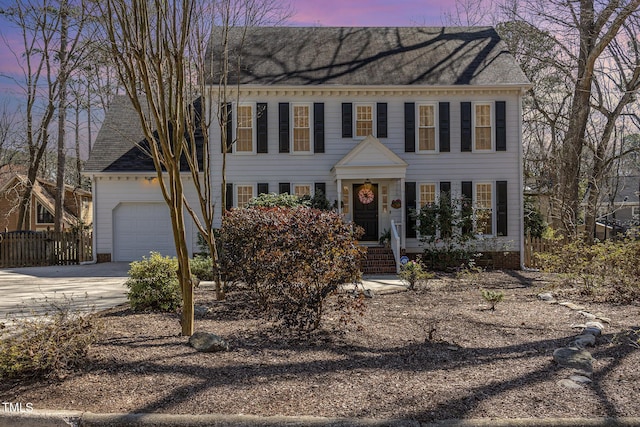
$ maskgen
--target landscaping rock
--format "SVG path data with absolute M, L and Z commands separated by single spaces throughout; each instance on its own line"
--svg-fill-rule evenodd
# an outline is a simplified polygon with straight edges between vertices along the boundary
M 189 339 L 189 344 L 198 351 L 203 352 L 213 352 L 228 351 L 229 347 L 228 343 L 222 338 L 212 333 L 202 332 L 195 332 Z
M 579 313 L 588 319 L 595 320 L 596 318 L 597 317 L 593 314 L 585 311 L 579 311 Z
M 542 300 L 543 301 L 551 303 L 556 302 L 556 300 L 553 295 L 554 294 L 548 293 L 542 293 L 537 295 L 538 299 Z
M 597 336 L 602 335 L 601 334 L 604 329 L 604 325 L 601 324 L 603 323 L 597 322 L 587 322 L 583 331 L 583 334 L 591 334 L 597 337 Z
M 579 375 L 573 375 L 569 377 L 571 381 L 581 384 L 585 384 L 590 383 L 593 381 L 591 379 L 585 376 Z
M 570 379 L 562 379 L 557 382 L 557 384 L 565 388 L 576 390 L 578 389 L 582 389 L 582 385 Z
M 564 306 L 573 310 L 579 311 L 580 310 L 585 310 L 585 307 L 577 305 L 573 303 L 569 302 L 561 302 L 558 304 Z
M 584 334 L 582 335 L 576 336 L 572 342 L 573 345 L 579 348 L 582 348 L 595 345 L 596 340 L 595 335 L 591 334 Z
M 589 352 L 582 349 L 570 347 L 564 347 L 555 350 L 553 354 L 553 358 L 560 366 L 579 369 L 589 373 L 593 372 L 593 362 L 594 360 L 592 356 Z

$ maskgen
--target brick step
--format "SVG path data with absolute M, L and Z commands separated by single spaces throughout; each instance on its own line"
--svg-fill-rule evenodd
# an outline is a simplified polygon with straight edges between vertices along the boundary
M 376 274 L 392 274 L 396 273 L 396 265 L 393 253 L 390 248 L 380 247 L 367 247 L 367 252 L 365 260 L 363 260 L 362 267 L 363 274 L 367 275 Z

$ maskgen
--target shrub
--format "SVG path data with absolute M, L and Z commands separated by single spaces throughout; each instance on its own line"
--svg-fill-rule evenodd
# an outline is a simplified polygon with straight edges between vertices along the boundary
M 12 379 L 41 378 L 52 378 L 62 376 L 65 371 L 82 365 L 85 361 L 88 348 L 96 340 L 98 328 L 92 315 L 72 315 L 68 308 L 58 310 L 54 315 L 39 317 L 32 319 L 21 319 L 12 321 L 13 325 L 20 333 L 0 339 L 0 378 Z
M 485 290 L 481 290 L 481 294 L 484 300 L 491 304 L 490 311 L 494 311 L 497 304 L 503 301 L 504 297 L 503 292 L 499 291 Z
M 310 198 L 305 199 L 297 196 L 286 193 L 280 194 L 270 193 L 268 194 L 261 194 L 258 196 L 251 199 L 247 204 L 248 208 L 260 207 L 265 208 L 283 207 L 288 208 L 293 208 L 301 206 L 310 207 Z
M 213 263 L 211 257 L 207 256 L 197 256 L 190 260 L 190 268 L 192 275 L 196 277 L 201 280 L 207 281 L 211 281 L 215 280 L 213 269 Z
M 130 263 L 129 278 L 124 284 L 130 289 L 127 296 L 131 306 L 135 310 L 175 311 L 181 306 L 181 292 L 177 276 L 178 263 L 176 258 L 164 257 L 156 252 L 151 252 L 150 257 Z
M 224 273 L 248 284 L 254 291 L 260 309 L 279 320 L 284 327 L 301 331 L 310 331 L 319 327 L 327 298 L 336 295 L 340 285 L 359 279 L 359 266 L 364 253 L 356 240 L 361 230 L 355 230 L 336 213 L 301 207 L 291 209 L 279 208 L 257 208 L 233 210 L 224 217 L 221 236 L 221 263 Z
M 640 270 L 637 266 L 637 261 L 640 257 L 640 241 L 629 239 L 622 241 L 609 241 L 588 245 L 581 241 L 560 245 L 551 253 L 535 254 L 545 271 L 559 273 L 572 283 L 580 285 L 584 294 L 599 295 L 612 302 L 628 302 L 640 300 Z
M 470 206 L 470 202 L 464 198 L 454 199 L 447 193 L 442 193 L 438 201 L 434 203 L 426 204 L 413 214 L 418 221 L 418 231 L 420 235 L 420 240 L 425 247 L 421 258 L 424 265 L 430 269 L 437 270 L 447 270 L 460 267 L 473 262 L 477 256 L 473 242 L 477 236 L 473 230 L 473 212 Z
M 399 274 L 400 279 L 408 285 L 411 290 L 415 289 L 416 285 L 424 283 L 429 279 L 433 277 L 433 274 L 424 270 L 420 262 L 414 261 L 410 261 L 401 267 Z

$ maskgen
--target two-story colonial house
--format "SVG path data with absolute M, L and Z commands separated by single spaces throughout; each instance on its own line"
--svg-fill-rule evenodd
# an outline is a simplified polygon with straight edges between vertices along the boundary
M 274 192 L 309 196 L 321 191 L 343 216 L 364 228 L 363 242 L 375 243 L 385 230 L 397 231 L 398 245 L 408 253 L 422 251 L 411 214 L 414 208 L 436 201 L 442 192 L 468 197 L 484 219 L 483 233 L 499 243 L 501 252 L 509 253 L 507 267 L 519 267 L 523 233 L 521 99 L 530 84 L 494 29 L 488 27 L 442 28 L 407 27 L 397 28 L 254 27 L 243 36 L 242 29 L 230 30 L 229 57 L 241 67 L 230 72 L 225 103 L 220 103 L 217 67 L 211 67 L 209 107 L 228 122 L 226 134 L 216 127 L 211 133 L 213 189 L 220 189 L 213 203 L 222 204 L 222 151 L 226 150 L 226 208 L 242 207 L 255 195 Z M 138 155 L 133 144 L 142 139 L 130 107 L 123 99 L 116 102 L 108 113 L 84 172 L 93 177 L 96 252 L 101 260 L 130 261 L 155 250 L 172 254 L 168 212 L 154 183 L 151 164 Z M 208 53 L 209 63 L 216 64 L 222 48 L 214 34 Z M 189 225 L 193 251 L 197 251 L 195 228 Z

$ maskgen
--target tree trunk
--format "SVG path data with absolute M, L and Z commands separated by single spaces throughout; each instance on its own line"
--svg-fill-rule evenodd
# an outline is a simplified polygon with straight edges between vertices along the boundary
M 54 232 L 60 232 L 62 228 L 64 205 L 64 181 L 66 154 L 65 149 L 66 102 L 67 85 L 66 66 L 67 68 L 67 52 L 68 13 L 66 0 L 60 2 L 61 29 L 60 38 L 59 63 L 60 65 L 58 79 L 59 88 L 58 105 L 58 129 L 57 164 L 56 191 L 55 199 Z

